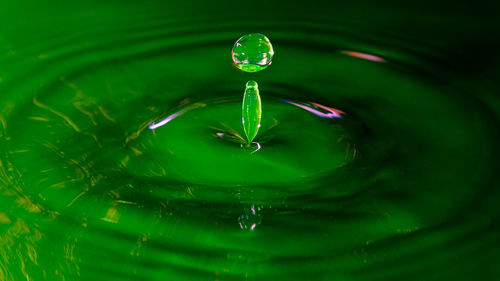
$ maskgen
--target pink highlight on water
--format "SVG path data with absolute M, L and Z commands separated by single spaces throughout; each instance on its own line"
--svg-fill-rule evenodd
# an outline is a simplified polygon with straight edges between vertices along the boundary
M 326 118 L 330 119 L 337 118 L 341 118 L 344 113 L 343 111 L 329 107 L 322 105 L 317 103 L 311 102 L 311 105 L 322 109 L 328 112 L 325 113 L 318 110 L 310 106 L 305 105 L 285 100 L 282 101 L 301 108 L 314 114 L 322 118 Z
M 378 62 L 386 62 L 385 59 L 382 58 L 374 55 L 358 52 L 352 51 L 341 51 L 341 53 L 349 56 L 358 58 L 371 61 Z

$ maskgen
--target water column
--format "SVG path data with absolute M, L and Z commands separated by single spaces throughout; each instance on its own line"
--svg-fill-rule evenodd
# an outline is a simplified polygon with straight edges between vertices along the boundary
M 234 45 L 232 51 L 232 59 L 237 68 L 243 71 L 252 73 L 264 70 L 272 63 L 272 59 L 274 55 L 274 50 L 269 40 L 265 35 L 258 33 L 254 33 L 241 36 Z M 252 80 L 247 82 L 242 107 L 242 122 L 246 138 L 246 147 L 250 146 L 257 134 L 259 129 L 262 116 L 262 109 L 260 96 L 257 82 Z

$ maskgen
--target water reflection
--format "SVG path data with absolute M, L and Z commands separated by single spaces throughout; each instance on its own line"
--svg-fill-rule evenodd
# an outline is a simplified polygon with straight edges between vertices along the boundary
M 344 113 L 343 111 L 329 107 L 313 102 L 300 104 L 295 102 L 284 100 L 282 101 L 284 102 L 296 106 L 314 114 L 319 117 L 324 118 L 332 119 L 333 118 L 341 118 Z M 322 112 L 317 109 L 321 109 L 325 111 L 327 112 Z
M 358 58 L 375 62 L 379 62 L 383 63 L 387 61 L 381 57 L 375 55 L 364 53 L 352 51 L 341 51 L 341 53 L 349 56 Z

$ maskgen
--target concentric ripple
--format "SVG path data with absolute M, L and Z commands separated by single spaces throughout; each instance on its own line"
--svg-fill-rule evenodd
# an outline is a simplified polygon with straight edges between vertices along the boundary
M 353 27 L 324 22 L 264 21 L 251 25 L 242 21 L 174 22 L 151 17 L 150 21 L 104 25 L 98 20 L 70 35 L 67 30 L 78 26 L 60 27 L 50 39 L 20 46 L 2 44 L 0 80 L 0 192 L 0 280 L 266 280 L 446 280 L 458 276 L 481 276 L 480 280 L 491 280 L 497 270 L 492 265 L 498 260 L 497 191 L 494 187 L 497 152 L 498 113 L 493 106 L 495 88 L 464 82 L 447 56 L 437 57 L 438 51 L 382 34 L 367 35 Z M 259 82 L 265 116 L 256 141 L 260 150 L 246 150 L 233 140 L 241 134 L 241 87 L 251 76 L 234 70 L 227 56 L 235 37 L 258 30 L 273 39 L 273 47 L 279 55 L 268 70 L 250 75 Z M 19 42 L 46 38 L 33 33 Z

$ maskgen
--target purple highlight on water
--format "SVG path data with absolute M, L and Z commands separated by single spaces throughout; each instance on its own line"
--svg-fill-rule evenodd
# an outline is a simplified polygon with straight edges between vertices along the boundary
M 325 113 L 318 110 L 317 110 L 309 106 L 304 105 L 293 102 L 292 101 L 282 100 L 282 102 L 288 103 L 301 108 L 314 114 L 322 118 L 326 118 L 330 119 L 337 118 L 341 118 L 343 113 L 342 111 L 332 108 L 315 103 L 310 103 L 313 105 L 317 107 L 319 107 L 329 112 Z
M 172 114 L 167 117 L 161 121 L 157 123 L 152 122 L 149 126 L 149 129 L 153 130 L 159 127 L 163 126 L 179 116 L 186 112 L 189 109 L 184 109 L 180 111 Z
M 261 149 L 261 145 L 257 142 L 251 142 L 257 145 L 257 149 L 251 152 L 251 154 L 252 154 L 260 150 Z
M 157 123 L 153 122 L 148 126 L 150 128 L 149 129 L 153 130 L 162 126 L 170 122 L 174 119 L 185 113 L 190 110 L 206 106 L 206 104 L 202 103 L 197 103 L 195 104 L 194 104 L 181 110 L 170 115 L 164 119 Z

